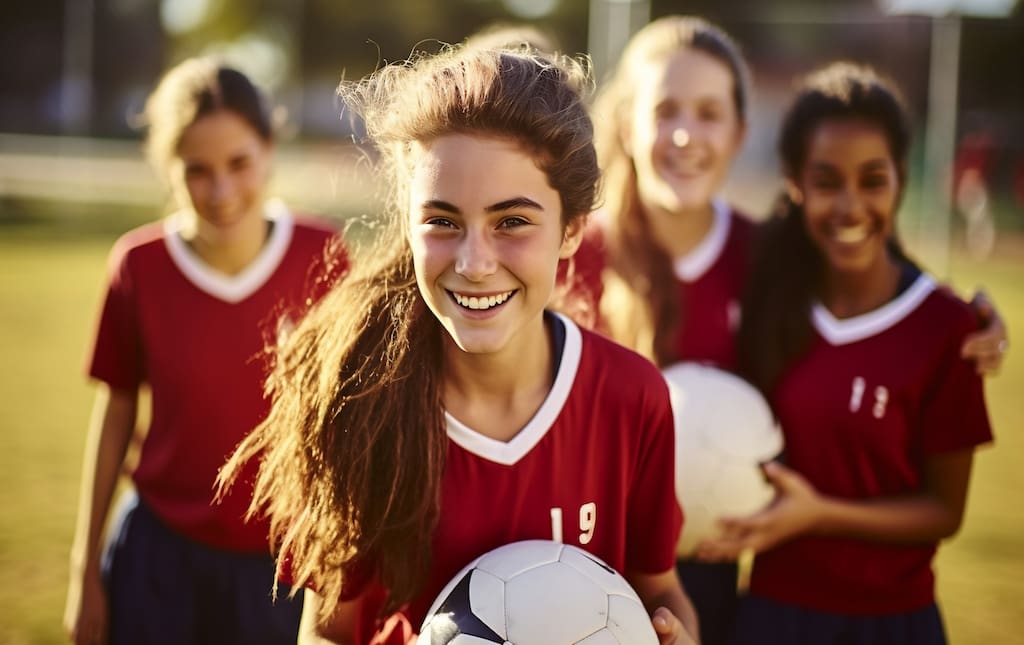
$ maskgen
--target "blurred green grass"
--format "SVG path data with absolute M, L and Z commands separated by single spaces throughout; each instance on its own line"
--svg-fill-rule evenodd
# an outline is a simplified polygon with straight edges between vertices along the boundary
M 0 370 L 0 392 L 4 392 L 0 444 L 0 645 L 66 643 L 61 624 L 66 586 L 68 556 L 76 509 L 81 459 L 92 394 L 82 370 L 104 277 L 106 252 L 118 233 L 133 223 L 126 220 L 95 230 L 64 229 L 0 218 L 0 355 L 5 369 Z M 1018 462 L 1024 448 L 1024 345 L 1012 350 L 1000 376 L 987 380 L 987 394 L 997 435 L 996 446 L 983 449 L 978 456 L 964 530 L 941 549 L 938 564 L 939 594 L 952 644 L 969 645 L 1014 642 L 1024 629 L 1024 505 L 1015 499 L 1024 493 L 1024 467 Z M 993 257 L 983 262 L 954 254 L 951 270 L 954 286 L 966 297 L 976 285 L 984 285 L 997 303 L 1015 342 L 1024 342 L 1024 239 L 1003 239 Z

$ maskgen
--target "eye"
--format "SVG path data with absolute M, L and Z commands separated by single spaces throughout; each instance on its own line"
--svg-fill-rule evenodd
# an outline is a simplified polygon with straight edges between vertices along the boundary
M 520 216 L 512 215 L 502 219 L 499 224 L 499 228 L 504 229 L 513 229 L 531 224 L 528 220 Z
M 811 172 L 808 178 L 808 183 L 812 188 L 823 191 L 837 190 L 841 185 L 841 180 L 835 173 L 829 172 L 825 172 L 820 170 L 816 172 Z
M 722 107 L 716 104 L 702 105 L 698 112 L 698 118 L 704 122 L 718 122 L 724 119 L 724 111 Z
M 235 171 L 239 171 L 244 170 L 248 168 L 252 165 L 252 161 L 251 157 L 247 156 L 239 156 L 231 159 L 230 164 L 231 169 Z
M 184 175 L 186 179 L 195 179 L 208 175 L 208 170 L 205 166 L 192 164 L 187 164 L 184 168 Z
M 861 183 L 864 188 L 873 189 L 887 188 L 890 183 L 888 174 L 883 173 L 872 173 L 862 178 Z
M 664 120 L 673 118 L 678 112 L 676 104 L 670 101 L 665 101 L 656 105 L 654 112 L 657 119 Z
M 455 228 L 456 226 L 452 220 L 446 217 L 438 216 L 429 216 L 425 218 L 423 223 L 429 226 L 444 228 Z

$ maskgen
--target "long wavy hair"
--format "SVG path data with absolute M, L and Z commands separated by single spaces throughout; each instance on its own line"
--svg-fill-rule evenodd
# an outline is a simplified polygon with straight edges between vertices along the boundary
M 592 84 L 586 61 L 551 57 L 534 52 L 451 48 L 432 56 L 423 55 L 381 69 L 362 82 L 345 83 L 338 89 L 346 105 L 363 119 L 370 142 L 376 145 L 389 196 L 381 226 L 368 248 L 359 253 L 350 274 L 321 300 L 277 349 L 275 365 L 266 387 L 273 404 L 268 417 L 240 446 L 221 472 L 222 487 L 229 484 L 247 460 L 261 460 L 250 514 L 265 513 L 270 517 L 272 543 L 278 550 L 278 569 L 287 567 L 296 587 L 309 586 L 324 596 L 324 615 L 330 615 L 353 567 L 371 566 L 389 593 L 387 612 L 410 600 L 421 585 L 430 562 L 431 538 L 439 513 L 441 483 L 448 446 L 442 403 L 443 329 L 427 307 L 417 287 L 407 233 L 411 173 L 419 144 L 453 133 L 506 138 L 530 153 L 560 197 L 563 225 L 588 214 L 593 205 L 599 176 L 591 122 L 582 96 Z
M 725 64 L 733 76 L 732 96 L 741 124 L 746 121 L 748 86 L 748 69 L 738 46 L 728 34 L 701 18 L 686 16 L 666 16 L 653 21 L 637 32 L 628 43 L 614 72 L 598 94 L 594 107 L 597 147 L 604 178 L 607 225 L 604 236 L 609 262 L 603 278 L 604 294 L 599 305 L 601 317 L 613 338 L 662 365 L 676 361 L 675 331 L 684 318 L 670 256 L 653 237 L 639 197 L 634 160 L 625 145 L 624 129 L 629 127 L 636 91 L 638 73 L 644 66 L 665 61 L 682 50 L 700 51 Z
M 749 380 L 768 395 L 788 364 L 806 351 L 812 336 L 809 311 L 823 275 L 823 259 L 807 233 L 803 209 L 784 192 L 779 198 L 773 216 L 765 224 L 758 239 L 753 267 L 742 303 L 743 314 L 737 340 L 740 369 Z M 895 85 L 880 76 L 871 68 L 838 61 L 810 74 L 800 82 L 796 96 L 783 119 L 779 143 L 779 150 L 785 177 L 796 184 L 804 167 L 811 137 L 822 124 L 835 121 L 862 120 L 876 126 L 884 135 L 897 170 L 901 197 L 906 178 L 907 158 L 911 137 L 911 129 L 901 96 Z M 888 241 L 888 251 L 895 259 L 912 264 L 894 235 Z

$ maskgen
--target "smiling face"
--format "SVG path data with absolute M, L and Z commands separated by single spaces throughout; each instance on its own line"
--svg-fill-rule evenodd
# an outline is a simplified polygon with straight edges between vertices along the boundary
M 264 191 L 269 175 L 272 147 L 240 116 L 229 110 L 219 110 L 199 118 L 183 132 L 171 168 L 171 184 L 179 204 L 184 208 L 193 210 L 200 220 L 200 226 L 207 225 L 223 231 L 228 230 L 251 218 L 262 218 Z
M 545 341 L 542 313 L 553 291 L 558 260 L 571 255 L 578 245 L 582 230 L 582 218 L 574 218 L 568 228 L 563 227 L 560 198 L 530 155 L 512 141 L 453 133 L 436 139 L 418 148 L 410 190 L 410 239 L 418 285 L 426 303 L 461 351 L 476 354 L 516 351 Z
M 897 167 L 883 130 L 867 121 L 854 119 L 826 121 L 817 126 L 808 140 L 806 160 L 797 177 L 790 180 L 789 190 L 795 202 L 802 203 L 807 231 L 811 240 L 821 253 L 829 270 L 838 274 L 864 274 L 878 269 L 888 261 L 886 245 L 894 230 L 895 213 L 901 189 Z
M 727 64 L 704 52 L 694 49 L 682 49 L 666 59 L 652 60 L 642 67 L 636 80 L 637 90 L 624 144 L 633 157 L 641 203 L 648 209 L 655 208 L 672 213 L 692 212 L 708 208 L 711 200 L 718 191 L 742 142 L 744 129 L 734 98 L 735 80 Z

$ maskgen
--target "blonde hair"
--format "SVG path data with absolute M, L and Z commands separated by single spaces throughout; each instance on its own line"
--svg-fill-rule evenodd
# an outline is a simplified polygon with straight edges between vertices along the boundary
M 605 194 L 604 205 L 608 216 L 605 237 L 609 261 L 603 277 L 604 293 L 599 304 L 601 318 L 614 339 L 661 364 L 675 361 L 674 332 L 684 317 L 675 281 L 663 277 L 673 275 L 671 259 L 653 237 L 640 201 L 633 158 L 625 146 L 623 128 L 627 127 L 635 98 L 639 69 L 653 61 L 664 61 L 677 52 L 690 49 L 705 53 L 724 63 L 731 71 L 734 83 L 733 98 L 741 123 L 746 119 L 748 72 L 738 46 L 724 31 L 700 18 L 685 16 L 666 16 L 650 23 L 636 33 L 627 44 L 613 73 L 598 95 L 594 109 L 596 130 L 595 139 L 604 178 Z

